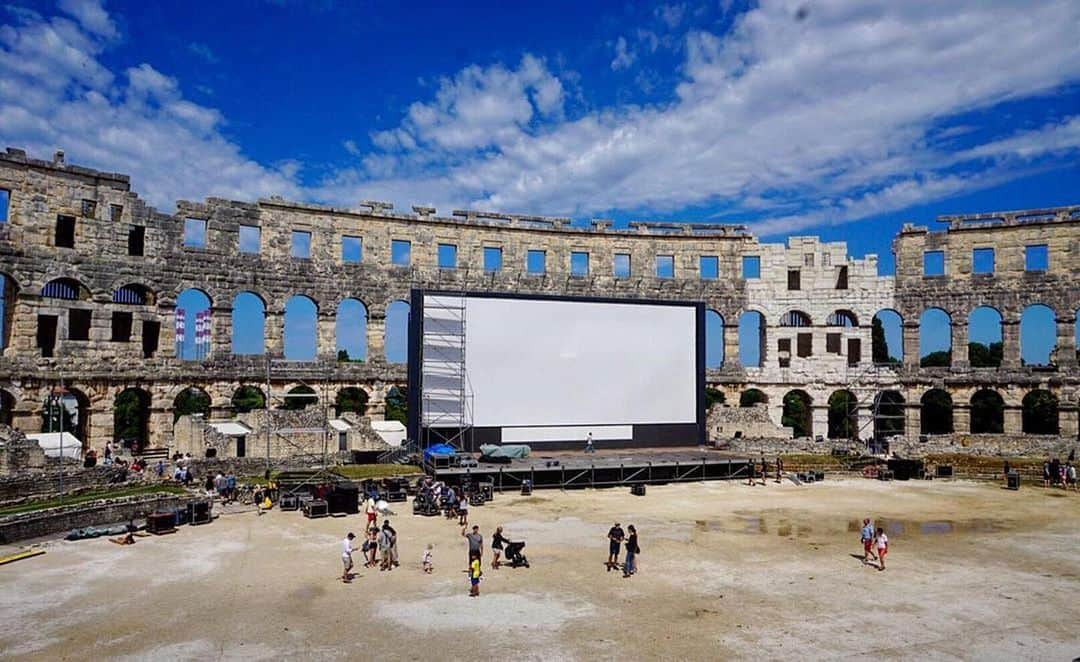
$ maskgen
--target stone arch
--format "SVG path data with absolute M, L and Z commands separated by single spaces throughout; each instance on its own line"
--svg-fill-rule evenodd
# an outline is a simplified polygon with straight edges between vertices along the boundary
M 91 431 L 90 427 L 92 410 L 90 398 L 78 388 L 57 386 L 46 390 L 46 401 L 42 409 L 42 432 L 58 432 L 62 430 L 71 433 L 82 442 L 84 448 L 88 446 Z
M 401 300 L 394 300 L 386 308 L 384 328 L 384 346 L 385 358 L 388 363 L 407 363 L 408 322 L 410 313 L 409 303 Z
M 198 320 L 200 316 L 207 320 L 212 307 L 212 299 L 206 291 L 198 288 L 186 288 L 177 295 L 176 302 L 176 312 L 174 318 L 174 325 L 176 340 L 176 356 L 183 360 L 195 361 L 204 359 L 208 356 L 210 347 L 209 338 L 206 334 L 209 329 L 204 327 L 203 334 L 199 334 Z
M 971 432 L 977 434 L 1001 434 L 1004 429 L 1004 400 L 998 392 L 990 389 L 981 389 L 972 395 L 970 402 L 970 424 Z
M 795 389 L 785 394 L 783 401 L 782 426 L 793 427 L 794 437 L 813 437 L 812 397 L 801 389 Z
M 78 280 L 70 277 L 61 277 L 46 282 L 42 288 L 41 295 L 44 298 L 77 301 L 87 301 L 91 300 L 91 293 L 88 287 Z
M 249 291 L 241 291 L 234 297 L 232 305 L 231 352 L 235 355 L 261 355 L 265 353 L 265 340 L 266 302 L 259 294 Z
M 878 439 L 886 438 L 892 436 L 905 434 L 906 430 L 905 410 L 906 402 L 904 397 L 899 391 L 893 390 L 880 391 L 875 395 L 874 416 L 874 436 Z
M 369 398 L 368 393 L 362 389 L 357 387 L 346 387 L 339 390 L 335 398 L 335 415 L 339 416 L 344 412 L 352 412 L 362 416 L 366 411 Z
M 749 310 L 742 313 L 739 318 L 739 328 L 738 332 L 739 344 L 739 357 L 741 365 L 745 367 L 760 367 L 764 365 L 766 350 L 766 320 L 764 314 L 755 310 Z
M 1025 434 L 1048 435 L 1056 435 L 1060 433 L 1059 420 L 1059 400 L 1053 393 L 1044 389 L 1034 389 L 1026 394 L 1022 401 L 1022 430 Z
M 780 317 L 779 326 L 784 327 L 808 327 L 812 326 L 812 322 L 810 316 L 805 312 L 798 310 L 790 310 Z
M 5 389 L 0 389 L 0 424 L 10 426 L 12 426 L 14 421 L 14 411 L 17 404 L 15 396 Z
M 919 328 L 919 345 L 920 367 L 947 367 L 951 365 L 952 350 L 951 333 L 951 318 L 948 312 L 940 308 L 927 308 L 920 317 Z
M 858 318 L 853 311 L 842 309 L 838 309 L 828 316 L 826 321 L 826 325 L 832 327 L 845 327 L 854 328 L 859 326 Z
M 399 420 L 402 424 L 407 425 L 408 404 L 407 395 L 407 388 L 405 388 L 394 385 L 389 388 L 386 392 L 385 399 L 385 416 L 386 420 Z
M 881 309 L 873 316 L 871 337 L 873 363 L 881 365 L 902 364 L 904 352 L 903 339 L 903 317 L 894 309 Z
M 351 297 L 342 299 L 337 308 L 335 319 L 335 329 L 336 351 L 339 361 L 365 361 L 367 357 L 367 334 L 368 312 L 367 306 L 360 299 Z
M 950 434 L 954 432 L 953 397 L 943 389 L 930 389 L 920 398 L 920 433 L 933 435 L 942 434 Z
M 1056 341 L 1056 318 L 1053 310 L 1044 304 L 1036 303 L 1025 307 L 1020 318 L 1020 350 L 1022 364 L 1030 366 L 1046 366 L 1051 364 L 1051 357 Z
M 972 310 L 968 317 L 968 342 L 967 355 L 971 367 L 997 367 L 1001 365 L 1003 356 L 1002 317 L 1001 313 L 994 306 L 980 305 Z
M 128 387 L 117 394 L 113 403 L 114 427 L 112 436 L 113 442 L 125 448 L 143 449 L 150 444 L 149 426 L 152 400 L 151 394 L 142 388 L 134 387 Z
M 705 368 L 718 368 L 722 366 L 724 359 L 724 320 L 720 313 L 709 308 L 705 313 L 705 351 L 706 357 Z
M 285 398 L 280 408 L 284 410 L 296 411 L 306 409 L 310 406 L 318 404 L 319 400 L 317 391 L 313 388 L 305 384 L 301 384 L 290 389 L 287 393 L 288 397 Z
M 759 403 L 768 404 L 768 397 L 766 393 L 759 389 L 753 388 L 748 388 L 740 394 L 739 407 L 751 407 Z
M 0 272 L 0 351 L 10 346 L 12 333 L 14 325 L 14 316 L 20 289 L 17 281 L 7 273 Z
M 174 424 L 182 415 L 195 414 L 202 414 L 205 418 L 209 417 L 211 406 L 211 396 L 203 389 L 196 386 L 189 386 L 180 391 L 173 400 L 172 406 Z
M 287 360 L 313 361 L 317 356 L 317 341 L 318 307 L 314 299 L 301 294 L 291 296 L 286 303 L 284 311 L 284 355 Z
M 112 302 L 119 304 L 146 306 L 153 306 L 156 302 L 156 298 L 154 292 L 147 286 L 137 283 L 129 283 L 120 286 L 114 289 L 112 295 Z
M 858 437 L 858 403 L 856 397 L 851 391 L 844 389 L 833 391 L 828 400 L 828 423 L 827 436 L 831 439 L 852 439 Z
M 233 393 L 230 399 L 230 403 L 234 413 L 246 413 L 258 409 L 264 408 L 266 403 L 266 396 L 264 392 L 261 388 L 250 385 L 240 385 Z

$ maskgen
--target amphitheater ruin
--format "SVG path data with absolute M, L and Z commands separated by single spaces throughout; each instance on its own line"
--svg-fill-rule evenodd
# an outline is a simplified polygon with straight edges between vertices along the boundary
M 851 258 L 845 243 L 791 236 L 785 244 L 763 243 L 742 226 L 634 221 L 623 229 L 604 219 L 581 224 L 562 218 L 460 211 L 445 216 L 423 206 L 404 212 L 377 201 L 346 209 L 283 200 L 178 202 L 174 215 L 156 211 L 132 192 L 129 177 L 67 164 L 61 152 L 47 162 L 10 147 L 0 157 L 0 273 L 3 277 L 0 421 L 28 433 L 43 430 L 49 396 L 60 382 L 78 406 L 72 430 L 84 445 L 98 448 L 132 434 L 146 447 L 175 449 L 181 443 L 178 418 L 194 401 L 206 422 L 248 415 L 274 394 L 309 392 L 338 406 L 336 414 L 384 418 L 390 392 L 406 387 L 404 358 L 386 354 L 405 331 L 409 292 L 420 288 L 701 301 L 708 307 L 707 382 L 712 398 L 727 403 L 730 414 L 713 431 L 740 435 L 738 406 L 759 403 L 775 428 L 807 439 L 899 436 L 910 441 L 941 435 L 951 438 L 1078 438 L 1077 310 L 1080 306 L 1080 206 L 939 218 L 940 230 L 908 223 L 894 239 L 895 276 L 880 276 L 877 255 Z M 998 340 L 974 342 L 968 331 L 975 315 L 994 321 Z M 1043 358 L 1022 360 L 1020 350 L 1041 333 L 1048 347 Z M 124 399 L 123 422 L 113 416 Z

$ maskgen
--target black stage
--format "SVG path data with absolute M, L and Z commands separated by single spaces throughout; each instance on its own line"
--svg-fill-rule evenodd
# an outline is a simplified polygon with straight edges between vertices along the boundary
M 451 485 L 459 485 L 464 480 L 493 482 L 495 491 L 518 491 L 524 481 L 530 481 L 534 488 L 568 488 L 607 487 L 745 478 L 750 470 L 751 460 L 708 450 L 635 449 L 600 451 L 593 453 L 571 452 L 555 452 L 535 453 L 524 459 L 505 464 L 480 463 L 477 467 L 427 467 L 429 473 L 436 479 Z

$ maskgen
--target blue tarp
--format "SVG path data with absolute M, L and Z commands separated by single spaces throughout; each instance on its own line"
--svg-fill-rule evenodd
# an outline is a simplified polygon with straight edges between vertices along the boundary
M 436 444 L 427 448 L 424 452 L 424 457 L 425 461 L 431 461 L 432 456 L 451 456 L 456 453 L 456 449 L 452 445 L 446 444 Z

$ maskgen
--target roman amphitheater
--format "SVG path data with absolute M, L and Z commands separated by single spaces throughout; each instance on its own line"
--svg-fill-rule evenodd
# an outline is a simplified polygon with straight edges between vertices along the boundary
M 289 394 L 310 385 L 316 396 L 378 421 L 386 414 L 389 391 L 406 386 L 406 366 L 385 357 L 395 333 L 404 333 L 410 290 L 417 288 L 705 302 L 709 332 L 706 377 L 712 398 L 726 401 L 730 415 L 712 431 L 728 434 L 741 409 L 767 413 L 772 425 L 804 439 L 900 436 L 912 443 L 932 437 L 971 440 L 1053 438 L 1078 439 L 1077 310 L 1080 306 L 1080 206 L 940 218 L 934 226 L 907 224 L 892 241 L 896 276 L 879 276 L 878 257 L 850 258 L 845 243 L 791 236 L 786 244 L 762 242 L 739 225 L 639 222 L 618 229 L 607 219 L 581 223 L 559 218 L 413 207 L 406 212 L 376 201 L 345 209 L 282 200 L 177 202 L 175 214 L 161 213 L 140 200 L 126 176 L 66 164 L 62 152 L 45 161 L 9 147 L 0 157 L 0 272 L 3 276 L 3 354 L 0 360 L 0 421 L 27 432 L 41 431 L 48 397 L 61 382 L 78 404 L 73 431 L 84 444 L 98 448 L 123 435 L 115 415 L 118 398 L 133 402 L 136 434 L 147 448 L 176 448 L 176 402 L 194 393 L 205 421 L 238 416 L 235 393 Z M 976 313 L 995 319 L 999 343 L 969 344 L 969 322 Z M 1020 359 L 1030 336 L 1047 344 L 1046 356 L 1036 361 Z M 300 361 L 286 354 L 287 340 L 315 345 Z M 182 325 L 177 314 L 180 299 L 202 301 L 203 310 L 188 309 Z M 244 326 L 233 318 L 241 303 L 258 318 Z M 255 330 L 241 348 L 234 346 L 235 329 Z M 337 324 L 340 310 L 360 311 L 355 323 Z M 287 328 L 306 328 L 310 337 L 287 339 Z M 919 333 L 936 317 L 939 338 Z M 998 353 L 992 362 L 975 350 L 995 345 Z M 755 357 L 754 365 L 741 364 L 739 355 Z

